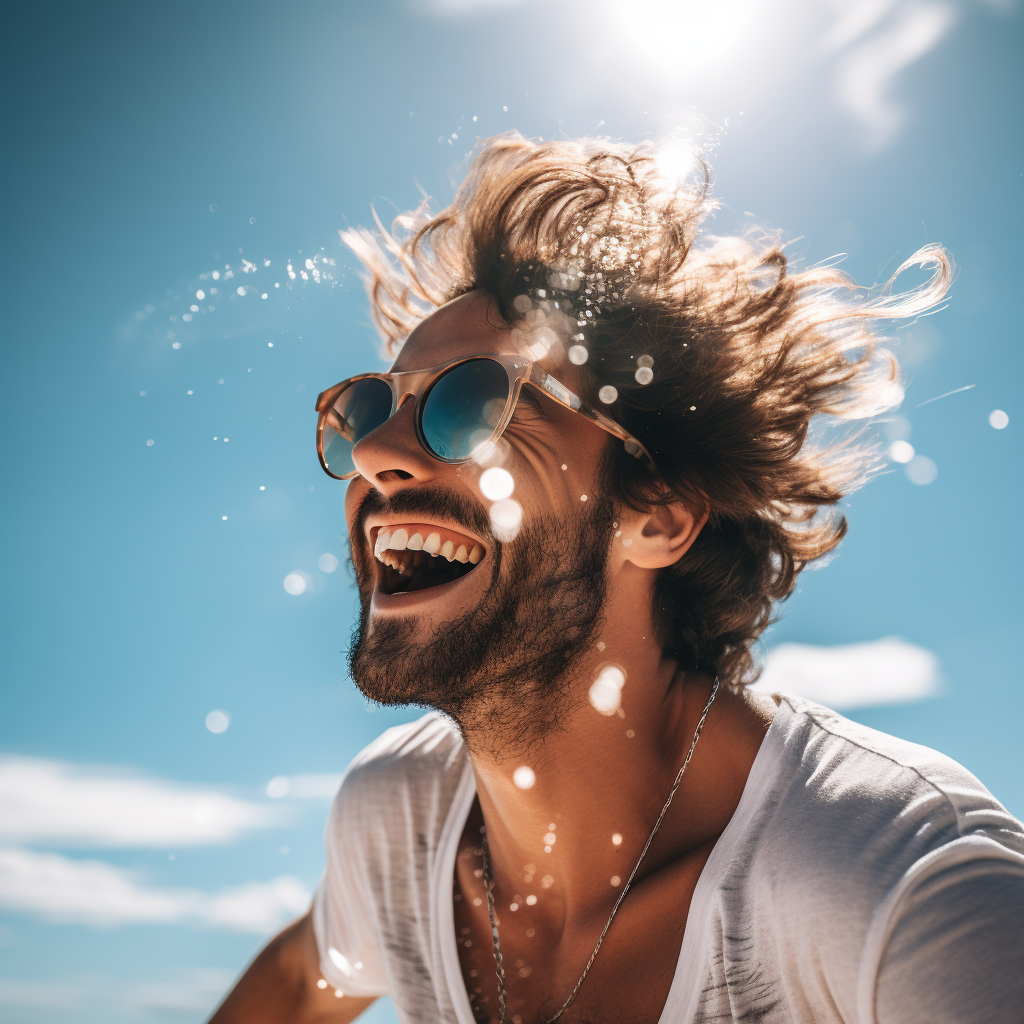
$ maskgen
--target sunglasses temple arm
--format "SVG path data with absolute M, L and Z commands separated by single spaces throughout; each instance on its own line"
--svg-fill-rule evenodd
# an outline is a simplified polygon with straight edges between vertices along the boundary
M 615 421 L 583 401 L 575 394 L 551 376 L 534 364 L 531 368 L 529 380 L 560 404 L 590 419 L 604 430 L 625 443 L 628 452 L 636 457 L 644 456 L 649 464 L 654 467 L 653 459 L 640 442 Z

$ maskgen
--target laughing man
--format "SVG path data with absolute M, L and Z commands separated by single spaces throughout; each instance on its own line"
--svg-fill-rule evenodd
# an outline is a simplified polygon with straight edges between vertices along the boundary
M 485 143 L 452 206 L 430 219 L 404 219 L 399 235 L 352 233 L 347 239 L 367 267 L 372 309 L 394 361 L 390 371 L 345 380 L 319 396 L 317 445 L 324 470 L 347 483 L 346 514 L 362 609 L 349 661 L 356 684 L 374 702 L 432 708 L 419 722 L 389 730 L 350 765 L 327 824 L 327 867 L 310 912 L 269 943 L 213 1017 L 215 1024 L 351 1022 L 380 995 L 390 994 L 401 1022 L 767 1022 L 1010 1024 L 1024 1019 L 1024 830 L 973 776 L 943 755 L 870 730 L 803 699 L 751 693 L 752 647 L 805 566 L 833 551 L 846 530 L 835 505 L 872 471 L 871 455 L 853 431 L 822 428 L 880 414 L 898 397 L 897 368 L 870 331 L 873 320 L 919 315 L 945 293 L 951 268 L 941 249 L 924 250 L 907 263 L 933 267 L 931 283 L 906 295 L 871 299 L 830 268 L 790 273 L 780 246 L 700 236 L 707 180 L 681 181 L 663 173 L 657 150 L 586 141 L 536 144 L 508 136 Z

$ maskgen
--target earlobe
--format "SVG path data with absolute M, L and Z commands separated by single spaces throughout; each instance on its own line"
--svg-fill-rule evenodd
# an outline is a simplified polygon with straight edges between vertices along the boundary
M 629 562 L 640 568 L 659 569 L 673 564 L 683 557 L 696 539 L 708 518 L 707 509 L 697 516 L 679 501 L 668 504 L 656 506 L 648 512 L 622 511 L 613 541 L 613 557 L 619 562 Z

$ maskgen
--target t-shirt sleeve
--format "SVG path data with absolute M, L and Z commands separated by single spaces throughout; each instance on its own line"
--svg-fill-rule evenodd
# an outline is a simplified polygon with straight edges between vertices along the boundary
M 966 836 L 936 851 L 895 896 L 877 932 L 877 969 L 863 979 L 862 998 L 873 1005 L 862 1005 L 861 1020 L 875 1024 L 1019 1024 L 1024 1018 L 1024 857 L 988 839 Z
M 313 900 L 313 923 L 323 978 L 334 987 L 350 995 L 364 997 L 385 995 L 389 989 L 377 920 L 376 905 L 367 868 L 369 818 L 360 798 L 362 788 L 350 770 L 333 802 L 325 832 L 326 858 L 325 871 Z

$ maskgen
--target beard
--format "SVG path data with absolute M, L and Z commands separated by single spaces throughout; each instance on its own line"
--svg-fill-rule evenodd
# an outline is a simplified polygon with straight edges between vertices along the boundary
M 607 592 L 606 567 L 613 520 L 613 505 L 607 498 L 592 498 L 587 508 L 570 518 L 541 515 L 524 524 L 513 541 L 502 544 L 493 538 L 482 510 L 459 496 L 424 489 L 396 494 L 391 500 L 371 489 L 360 507 L 353 536 L 362 539 L 364 519 L 375 512 L 397 515 L 428 512 L 469 528 L 487 540 L 492 551 L 490 587 L 477 607 L 435 629 L 427 641 L 415 641 L 416 617 L 380 619 L 369 629 L 369 609 L 377 570 L 365 544 L 354 544 L 352 558 L 362 606 L 348 655 L 353 680 L 367 698 L 382 705 L 418 705 L 438 710 L 454 720 L 472 748 L 484 746 L 494 755 L 518 753 L 554 730 L 573 704 L 569 683 L 575 666 L 593 646 Z

